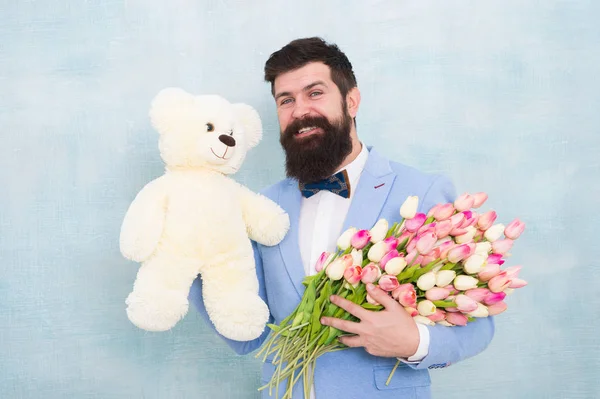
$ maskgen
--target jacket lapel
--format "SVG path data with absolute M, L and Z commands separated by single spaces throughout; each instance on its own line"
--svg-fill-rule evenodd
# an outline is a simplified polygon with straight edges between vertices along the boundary
M 350 227 L 354 227 L 358 229 L 370 229 L 377 221 L 389 194 L 395 179 L 396 175 L 391 169 L 389 161 L 381 156 L 374 149 L 370 148 L 369 157 L 360 178 L 346 218 L 344 223 L 343 232 Z

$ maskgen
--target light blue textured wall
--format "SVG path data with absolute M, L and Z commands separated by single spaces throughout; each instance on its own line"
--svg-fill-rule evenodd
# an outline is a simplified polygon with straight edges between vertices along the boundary
M 118 252 L 118 235 L 124 212 L 141 186 L 162 173 L 156 138 L 146 115 L 150 99 L 161 87 L 176 85 L 198 93 L 215 93 L 256 106 L 264 120 L 266 138 L 251 154 L 237 178 L 256 191 L 284 176 L 275 113 L 268 86 L 262 82 L 262 66 L 270 53 L 296 37 L 320 35 L 339 44 L 354 64 L 364 100 L 358 117 L 360 138 L 393 159 L 430 171 L 441 171 L 451 176 L 460 191 L 489 191 L 490 204 L 506 222 L 519 215 L 530 227 L 513 251 L 515 262 L 525 264 L 523 275 L 531 284 L 510 298 L 510 311 L 498 318 L 496 337 L 489 348 L 478 357 L 432 373 L 436 398 L 600 398 L 600 358 L 598 210 L 600 194 L 600 94 L 599 5 L 592 1 L 306 1 L 299 2 L 206 0 L 20 1 L 3 0 L 0 4 L 0 394 L 0 398 L 257 398 L 259 362 L 251 357 L 235 357 L 193 312 L 170 333 L 147 334 L 129 324 L 124 311 L 124 299 L 131 289 L 138 265 L 124 260 Z

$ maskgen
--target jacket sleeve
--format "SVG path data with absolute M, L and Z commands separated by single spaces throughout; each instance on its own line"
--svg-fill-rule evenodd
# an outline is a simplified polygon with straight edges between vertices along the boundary
M 267 326 L 261 336 L 251 341 L 237 341 L 226 338 L 217 332 L 204 306 L 202 294 L 202 281 L 199 275 L 191 286 L 189 300 L 194 306 L 213 331 L 231 347 L 237 354 L 242 355 L 249 354 L 261 346 L 269 334 L 270 330 Z M 256 242 L 252 241 L 256 269 L 259 285 L 259 294 L 263 301 L 268 305 L 264 281 L 264 277 L 262 259 Z M 272 323 L 274 318 L 270 314 L 268 323 Z
M 449 327 L 440 325 L 428 326 L 430 338 L 428 354 L 420 362 L 413 364 L 407 364 L 412 368 L 416 369 L 435 368 L 442 368 L 476 355 L 486 349 L 494 335 L 494 318 L 490 317 L 478 318 L 473 322 L 469 322 L 466 326 L 455 326 Z M 419 211 L 425 213 L 434 206 L 439 203 L 453 202 L 456 196 L 455 189 L 450 180 L 442 176 L 438 176 L 433 182 L 424 196 Z

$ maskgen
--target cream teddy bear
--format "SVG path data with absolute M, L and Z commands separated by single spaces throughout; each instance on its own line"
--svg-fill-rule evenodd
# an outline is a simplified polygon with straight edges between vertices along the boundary
M 277 204 L 239 184 L 228 176 L 239 169 L 249 149 L 257 145 L 263 135 L 259 114 L 249 105 L 231 103 L 217 95 L 192 95 L 179 88 L 167 88 L 158 93 L 151 105 L 150 116 L 153 125 L 160 134 L 159 145 L 161 157 L 166 165 L 165 173 L 145 186 L 138 194 L 128 209 L 121 228 L 120 249 L 124 257 L 142 263 L 132 290 L 126 300 L 128 318 L 137 326 L 148 331 L 166 331 L 187 314 L 189 288 L 199 273 L 202 277 L 204 305 L 217 331 L 227 338 L 243 341 L 254 339 L 262 333 L 269 316 L 269 310 L 258 294 L 258 285 L 251 239 L 268 246 L 277 245 L 289 230 L 289 217 Z

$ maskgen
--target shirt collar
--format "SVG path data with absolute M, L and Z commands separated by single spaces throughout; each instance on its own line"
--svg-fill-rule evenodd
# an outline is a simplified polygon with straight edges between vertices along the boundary
M 348 174 L 348 178 L 351 188 L 351 197 L 355 190 L 354 190 L 365 166 L 369 155 L 369 152 L 365 144 L 361 142 L 361 150 L 357 157 L 349 164 L 344 168 L 343 168 L 335 172 L 337 173 L 345 169 Z

